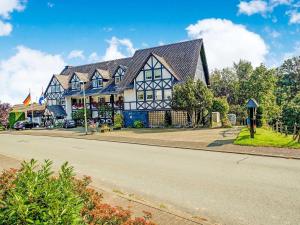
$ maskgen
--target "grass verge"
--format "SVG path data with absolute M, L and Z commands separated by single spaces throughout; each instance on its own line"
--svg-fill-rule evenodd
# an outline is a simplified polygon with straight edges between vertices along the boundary
M 248 128 L 244 128 L 240 133 L 234 142 L 234 144 L 239 145 L 253 146 L 260 147 L 272 147 L 289 148 L 293 148 L 300 149 L 300 143 L 297 143 L 299 142 L 293 140 L 292 135 L 285 136 L 285 135 L 278 133 L 275 132 L 270 129 L 264 128 L 258 128 L 256 129 L 256 133 L 254 139 L 250 139 L 250 133 Z

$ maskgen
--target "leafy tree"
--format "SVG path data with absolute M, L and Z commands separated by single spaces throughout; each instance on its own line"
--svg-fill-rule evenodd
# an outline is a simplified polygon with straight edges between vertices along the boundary
M 279 116 L 280 112 L 278 105 L 276 103 L 275 90 L 276 86 L 276 82 L 277 80 L 275 74 L 275 70 L 266 68 L 262 63 L 259 67 L 255 68 L 249 80 L 248 91 L 249 98 L 253 98 L 257 100 L 259 104 L 263 107 L 263 119 L 267 121 L 269 121 Z
M 222 126 L 226 127 L 229 126 L 230 123 L 227 117 L 227 116 L 229 109 L 229 105 L 227 101 L 226 97 L 216 97 L 213 99 L 212 110 L 212 111 L 219 112 L 221 117 L 222 125 Z
M 234 63 L 233 67 L 237 77 L 238 81 L 238 85 L 236 93 L 238 95 L 235 97 L 237 100 L 236 104 L 238 105 L 242 105 L 246 104 L 247 100 L 250 98 L 249 93 L 250 88 L 249 85 L 250 85 L 249 80 L 253 72 L 253 68 L 250 62 L 244 60 L 240 60 L 238 63 Z
M 238 98 L 237 92 L 238 84 L 238 79 L 233 69 L 229 68 L 224 68 L 226 69 L 219 70 L 215 70 L 211 75 L 211 88 L 214 95 L 215 96 L 219 97 L 224 96 L 226 97 L 229 104 L 234 104 L 237 102 Z
M 208 115 L 212 105 L 213 94 L 212 93 L 203 82 L 199 80 L 195 81 L 190 79 L 186 82 L 175 85 L 174 88 L 172 100 L 172 108 L 175 110 L 186 110 L 188 114 L 191 119 L 193 127 L 200 122 L 204 122 L 204 118 Z M 198 120 L 195 116 L 200 115 Z
M 277 92 L 276 90 L 277 101 L 279 105 L 284 105 L 290 103 L 297 94 L 300 93 L 300 55 L 299 57 L 295 57 L 287 60 L 279 67 L 277 73 L 278 71 Z
M 293 99 L 292 101 L 285 105 L 285 107 L 283 107 L 282 116 L 283 123 L 288 126 L 288 129 L 292 130 L 293 127 L 295 123 L 300 124 L 300 93 L 298 93 Z
M 8 125 L 9 112 L 11 111 L 11 105 L 8 103 L 1 103 L 1 100 L 0 103 L 0 126 L 2 126 L 7 127 Z

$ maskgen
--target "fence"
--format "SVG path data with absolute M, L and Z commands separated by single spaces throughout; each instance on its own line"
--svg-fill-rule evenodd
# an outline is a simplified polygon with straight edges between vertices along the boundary
M 274 131 L 278 132 L 287 136 L 290 132 L 293 136 L 293 140 L 298 141 L 300 144 L 300 125 L 296 123 L 292 126 L 294 127 L 288 127 L 288 126 L 283 124 L 283 122 L 277 121 L 273 124 L 273 126 L 272 127 Z

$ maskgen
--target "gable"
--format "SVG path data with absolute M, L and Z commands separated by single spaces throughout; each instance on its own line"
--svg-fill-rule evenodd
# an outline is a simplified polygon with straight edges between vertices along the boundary
M 137 81 L 141 81 L 147 79 L 147 76 L 151 74 L 151 76 L 155 79 L 165 79 L 173 77 L 171 76 L 175 77 L 173 71 L 171 72 L 167 67 L 169 66 L 165 66 L 161 61 L 163 60 L 159 59 L 158 58 L 158 57 L 152 54 L 150 54 L 150 55 L 146 61 L 143 65 L 139 72 L 136 76 L 135 78 Z
M 174 74 L 177 76 L 177 80 L 181 81 L 185 81 L 190 78 L 194 79 L 195 74 L 198 61 L 200 54 L 199 54 L 203 45 L 202 39 L 197 39 L 199 40 L 195 40 L 178 43 L 162 46 L 147 49 L 137 50 L 132 58 L 132 62 L 128 68 L 125 74 L 124 80 L 121 82 L 120 87 L 121 90 L 129 86 L 135 78 L 143 65 L 148 58 L 150 54 L 157 55 L 163 59 L 172 69 Z M 205 76 L 208 76 L 207 70 L 203 70 L 205 71 Z M 206 64 L 202 65 L 207 66 Z

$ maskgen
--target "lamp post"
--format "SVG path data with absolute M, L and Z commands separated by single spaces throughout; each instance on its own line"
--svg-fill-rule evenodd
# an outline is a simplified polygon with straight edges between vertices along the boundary
M 84 88 L 85 83 L 84 81 L 80 81 L 80 85 L 82 86 L 83 94 L 84 108 L 84 112 L 85 128 L 85 132 L 86 136 L 88 134 L 87 125 L 87 118 L 86 105 L 86 101 L 85 90 L 85 86 Z

